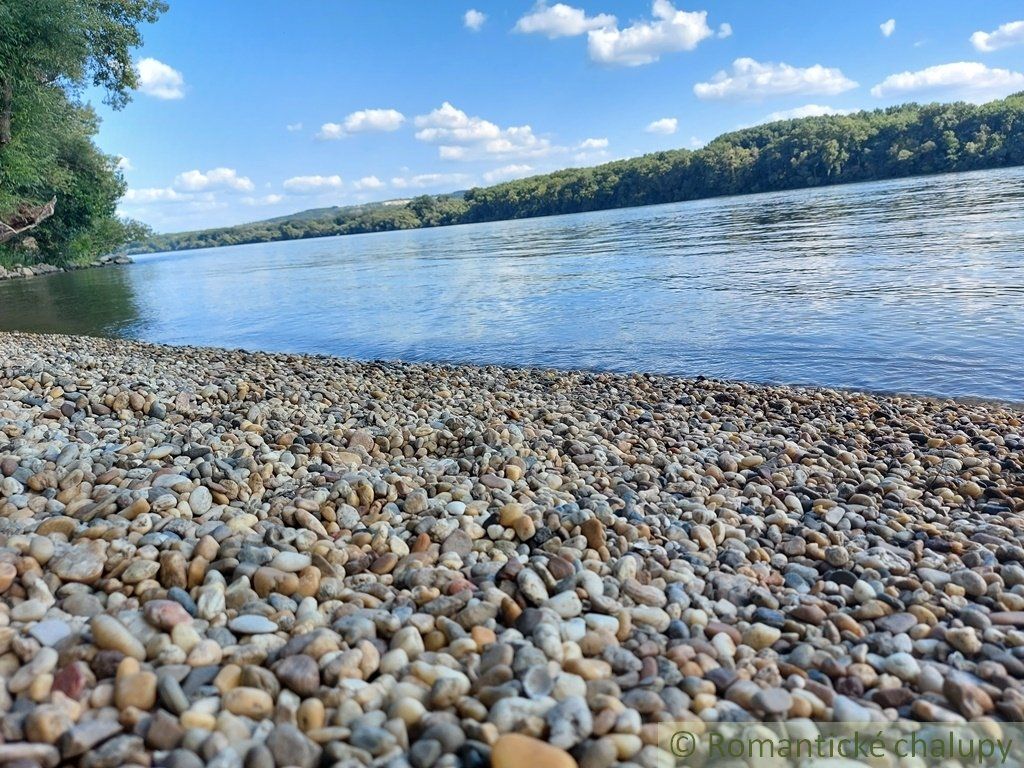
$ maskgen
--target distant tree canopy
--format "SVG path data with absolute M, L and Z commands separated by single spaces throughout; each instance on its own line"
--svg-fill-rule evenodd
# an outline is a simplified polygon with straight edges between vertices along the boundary
M 80 100 L 86 86 L 102 88 L 111 107 L 122 108 L 137 85 L 131 50 L 141 44 L 140 24 L 155 21 L 167 6 L 160 0 L 1 0 L 0 11 L 0 223 L 0 261 L 65 263 L 90 260 L 148 232 L 136 224 L 118 219 L 115 205 L 126 189 L 115 158 L 102 153 L 92 141 L 98 126 L 94 112 Z M 54 199 L 51 215 L 47 202 Z
M 770 123 L 725 134 L 698 150 L 665 151 L 587 168 L 574 168 L 467 191 L 462 195 L 421 196 L 400 204 L 344 207 L 315 218 L 300 216 L 219 229 L 156 236 L 131 246 L 133 251 L 157 251 L 522 218 L 834 184 L 1019 165 L 1024 164 L 1024 92 L 979 106 L 965 103 L 907 105 L 846 115 L 811 117 Z

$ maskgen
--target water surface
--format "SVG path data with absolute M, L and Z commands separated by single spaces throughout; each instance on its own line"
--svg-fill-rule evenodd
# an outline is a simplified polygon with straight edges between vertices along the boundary
M 135 265 L 0 283 L 0 329 L 129 337 L 158 342 L 320 353 L 357 357 L 644 371 L 932 394 L 1024 399 L 1024 168 L 739 197 L 499 223 L 240 246 L 139 257 Z

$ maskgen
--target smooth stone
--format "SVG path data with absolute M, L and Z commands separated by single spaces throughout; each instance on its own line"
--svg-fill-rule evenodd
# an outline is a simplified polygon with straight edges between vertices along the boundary
M 780 715 L 789 711 L 793 704 L 793 699 L 791 694 L 786 690 L 779 688 L 760 689 L 753 697 L 752 703 L 756 709 L 772 715 Z
M 780 638 L 782 633 L 779 628 L 760 623 L 754 623 L 742 633 L 742 643 L 758 651 L 768 648 L 775 644 Z
M 100 542 L 93 541 L 73 546 L 63 554 L 59 556 L 49 564 L 50 570 L 62 580 L 66 582 L 93 583 L 102 575 L 106 559 L 104 546 Z
M 295 552 L 281 552 L 273 558 L 270 564 L 271 567 L 286 573 L 296 573 L 310 566 L 312 562 L 311 557 L 307 554 Z
M 102 614 L 94 617 L 90 622 L 90 626 L 95 644 L 102 649 L 119 651 L 125 655 L 143 661 L 146 657 L 146 652 L 142 643 L 122 623 L 112 616 Z
M 74 632 L 71 627 L 67 622 L 57 619 L 51 619 L 38 622 L 29 630 L 29 634 L 45 646 L 55 646 Z
M 492 746 L 491 757 L 492 768 L 578 768 L 576 760 L 566 751 L 529 736 L 515 733 L 507 733 L 500 736 Z
M 266 617 L 252 614 L 247 614 L 235 617 L 228 622 L 228 628 L 233 632 L 244 634 L 263 634 L 276 632 L 279 628 L 278 625 Z

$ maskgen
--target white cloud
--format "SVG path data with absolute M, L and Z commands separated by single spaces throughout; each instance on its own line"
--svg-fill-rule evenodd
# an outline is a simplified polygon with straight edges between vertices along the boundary
M 180 99 L 184 97 L 184 79 L 181 73 L 168 65 L 156 59 L 147 57 L 138 61 L 136 65 L 138 80 L 138 90 L 147 95 L 166 100 Z
M 286 125 L 286 130 L 290 132 L 294 132 L 301 131 L 303 127 L 303 122 L 299 122 Z
M 678 123 L 678 119 L 673 117 L 666 117 L 651 122 L 645 129 L 646 132 L 656 134 L 669 135 L 673 134 L 677 131 Z
M 510 164 L 484 173 L 483 178 L 488 183 L 495 183 L 525 176 L 529 174 L 533 171 L 533 167 L 525 164 Z
M 573 161 L 579 163 L 593 163 L 608 157 L 609 153 L 606 151 L 610 141 L 606 138 L 587 138 L 575 146 L 576 154 L 573 155 Z
M 655 62 L 665 53 L 693 50 L 700 42 L 714 34 L 708 25 L 706 11 L 678 11 L 669 0 L 654 0 L 652 7 L 653 21 L 639 21 L 620 30 L 615 24 L 588 32 L 588 50 L 592 59 L 600 63 L 630 66 L 636 66 Z M 727 30 L 731 35 L 731 26 Z
M 369 132 L 388 132 L 398 130 L 405 120 L 405 116 L 400 112 L 394 109 L 368 109 L 356 111 L 348 115 L 342 123 L 324 123 L 316 137 L 327 140 L 340 139 L 351 134 Z
M 561 37 L 578 36 L 590 31 L 614 25 L 616 21 L 615 15 L 599 14 L 593 17 L 588 17 L 583 9 L 575 8 L 561 2 L 549 7 L 541 0 L 532 11 L 519 19 L 513 30 L 521 33 L 546 35 L 550 39 Z
M 320 130 L 316 135 L 318 139 L 330 140 L 341 139 L 346 135 L 342 125 L 338 123 L 329 123 L 323 123 Z
M 134 170 L 134 167 L 129 158 L 119 154 L 116 165 L 117 169 L 123 172 Z
M 487 18 L 487 15 L 475 9 L 470 9 L 465 12 L 463 19 L 464 26 L 472 31 L 476 32 L 480 30 L 484 24 Z
M 402 189 L 413 188 L 421 189 L 423 188 L 465 183 L 470 177 L 466 174 L 458 173 L 432 173 L 430 174 L 420 174 L 409 177 L 395 177 L 391 179 L 391 184 L 396 188 Z
M 853 110 L 839 109 L 823 105 L 811 104 L 810 104 L 786 110 L 777 111 L 773 112 L 766 116 L 763 122 L 771 122 L 809 117 L 839 114 L 839 115 L 850 114 Z
M 285 199 L 283 195 L 271 193 L 263 196 L 253 197 L 249 196 L 241 198 L 241 202 L 246 205 L 253 206 L 259 206 L 272 205 L 280 202 Z
M 363 177 L 356 181 L 353 185 L 357 190 L 377 190 L 385 187 L 386 183 L 375 176 L 372 175 Z
M 990 52 L 1016 45 L 1024 44 L 1024 20 L 1005 23 L 992 32 L 976 31 L 970 36 L 970 41 L 979 52 Z
M 795 67 L 784 63 L 759 62 L 751 58 L 740 58 L 733 61 L 732 72 L 718 71 L 709 82 L 696 83 L 693 89 L 696 96 L 701 99 L 749 99 L 756 100 L 772 96 L 821 94 L 834 95 L 857 87 L 857 83 L 844 76 L 840 70 L 816 64 L 806 68 Z
M 693 149 L 698 149 L 704 146 L 706 142 L 700 138 L 696 136 L 691 136 L 689 140 L 689 146 Z
M 539 157 L 552 151 L 550 141 L 535 135 L 529 125 L 501 128 L 496 124 L 482 118 L 468 115 L 446 101 L 440 107 L 426 115 L 416 116 L 415 123 L 417 130 L 415 137 L 420 141 L 438 145 L 440 158 L 451 160 L 469 160 L 484 157 Z
M 929 67 L 916 71 L 907 71 L 889 76 L 870 90 L 874 97 L 884 98 L 922 92 L 938 92 L 972 101 L 982 101 L 1007 95 L 1024 87 L 1024 74 L 1005 69 L 991 68 L 977 62 L 956 62 Z
M 229 189 L 239 191 L 251 191 L 255 188 L 253 182 L 247 177 L 239 176 L 234 168 L 217 167 L 204 173 L 196 169 L 179 174 L 175 177 L 173 186 L 180 191 L 192 192 L 216 189 Z
M 724 22 L 719 25 L 717 37 L 721 39 L 727 38 L 731 36 L 733 32 L 732 26 L 728 22 Z
M 124 202 L 138 204 L 157 203 L 170 202 L 190 199 L 191 195 L 184 195 L 172 188 L 168 187 L 166 188 L 129 188 L 125 193 L 122 199 Z
M 887 38 L 891 36 L 894 32 L 896 27 L 896 23 L 895 19 L 891 18 L 879 25 L 882 35 Z
M 342 178 L 338 175 L 325 176 L 321 175 L 305 175 L 292 177 L 284 181 L 282 186 L 286 189 L 295 192 L 302 193 L 306 193 L 337 189 L 342 186 Z

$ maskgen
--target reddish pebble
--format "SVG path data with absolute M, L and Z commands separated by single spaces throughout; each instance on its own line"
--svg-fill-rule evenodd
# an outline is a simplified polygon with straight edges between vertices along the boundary
M 185 609 L 177 602 L 170 600 L 153 600 L 146 603 L 144 607 L 144 616 L 150 624 L 162 630 L 167 631 L 171 630 L 174 626 L 191 621 L 191 617 Z
M 475 585 L 471 582 L 465 579 L 457 579 L 448 584 L 447 592 L 450 596 L 464 591 L 468 591 L 472 592 L 475 588 Z
M 88 681 L 88 669 L 85 663 L 80 661 L 76 661 L 67 665 L 55 674 L 51 689 L 60 691 L 70 698 L 77 700 L 82 693 Z

